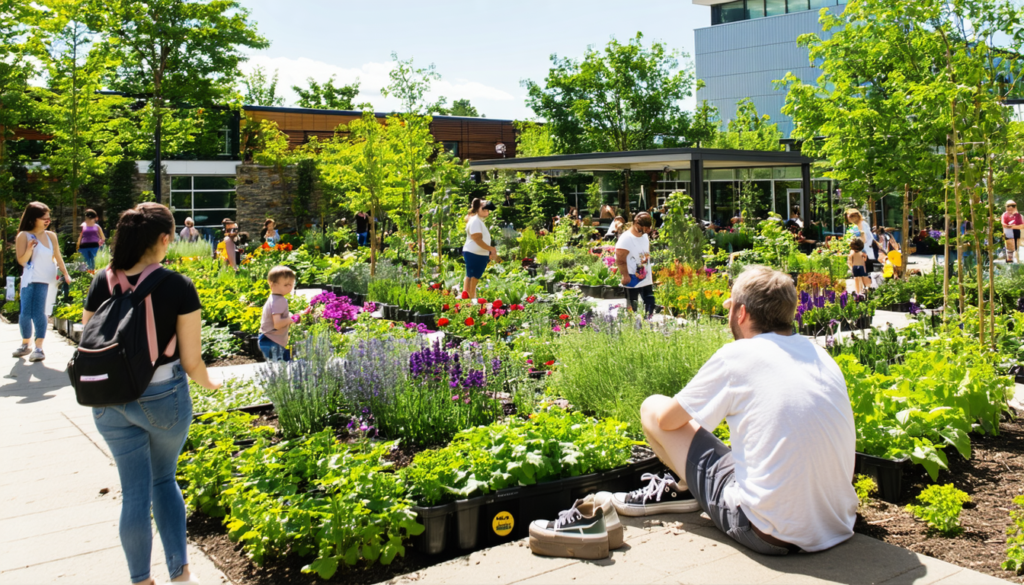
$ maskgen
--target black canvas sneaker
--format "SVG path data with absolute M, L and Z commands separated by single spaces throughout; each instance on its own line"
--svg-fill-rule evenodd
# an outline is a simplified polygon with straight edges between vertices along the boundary
M 671 473 L 666 472 L 663 476 L 647 473 L 642 476 L 643 481 L 650 481 L 647 486 L 627 493 L 621 492 L 613 494 L 611 502 L 619 514 L 631 517 L 670 513 L 688 513 L 700 510 L 700 504 L 693 497 L 687 488 L 679 485 Z
M 568 510 L 559 513 L 558 519 L 553 521 L 537 520 L 530 524 L 530 549 L 536 555 L 568 558 L 589 559 L 593 560 L 607 558 L 609 554 L 609 545 L 603 510 L 593 499 L 579 500 Z

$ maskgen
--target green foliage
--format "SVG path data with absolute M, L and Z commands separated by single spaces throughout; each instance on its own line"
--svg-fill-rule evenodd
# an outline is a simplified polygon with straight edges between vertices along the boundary
M 906 509 L 919 519 L 926 521 L 929 527 L 934 529 L 946 536 L 954 536 L 962 531 L 959 518 L 964 504 L 970 502 L 970 498 L 968 494 L 956 488 L 951 484 L 944 485 L 931 485 L 924 489 L 917 498 L 920 505 L 908 505 Z
M 135 206 L 136 202 L 134 191 L 134 182 L 137 171 L 136 161 L 126 158 L 115 162 L 107 172 L 107 191 L 105 207 L 106 231 L 108 237 L 112 237 L 113 233 L 116 228 L 119 217 L 122 212 Z
M 777 124 L 770 123 L 770 116 L 766 114 L 759 116 L 755 104 L 748 98 L 744 98 L 737 103 L 736 115 L 727 123 L 728 131 L 717 135 L 712 145 L 713 148 L 741 150 L 774 151 L 783 151 L 783 146 L 780 141 L 784 138 L 784 134 L 778 129 Z
M 422 505 L 434 505 L 519 485 L 529 485 L 621 467 L 629 462 L 633 443 L 627 433 L 627 425 L 613 420 L 595 420 L 576 412 L 568 413 L 556 408 L 530 416 L 529 420 L 511 418 L 506 422 L 468 429 L 456 435 L 451 444 L 442 449 L 425 451 L 416 455 L 412 464 L 400 473 L 409 488 L 411 497 Z
M 202 323 L 202 330 L 201 334 L 202 344 L 202 356 L 205 361 L 214 361 L 219 359 L 237 354 L 240 348 L 240 342 L 238 338 L 230 333 L 226 327 L 220 327 L 204 320 Z
M 434 63 L 425 68 L 415 68 L 413 59 L 399 60 L 397 53 L 393 52 L 392 59 L 395 65 L 389 72 L 391 83 L 380 91 L 384 97 L 393 96 L 401 101 L 404 113 L 417 115 L 429 110 L 424 100 L 433 81 L 440 81 L 441 77 L 436 71 Z
M 216 391 L 211 391 L 191 380 L 189 382 L 189 389 L 193 404 L 193 411 L 199 413 L 209 413 L 222 411 L 260 404 L 266 404 L 268 400 L 262 388 L 254 380 L 237 378 L 230 378 L 223 381 L 222 388 Z
M 688 133 L 690 121 L 680 102 L 691 95 L 694 81 L 692 69 L 680 69 L 679 59 L 686 56 L 658 42 L 643 47 L 641 32 L 624 44 L 612 38 L 603 50 L 588 48 L 582 61 L 551 55 L 552 64 L 543 86 L 531 80 L 522 82 L 528 93 L 527 103 L 538 117 L 547 121 L 557 152 L 572 153 L 639 150 L 680 145 Z
M 1014 497 L 1013 504 L 1017 507 L 1009 513 L 1012 523 L 1007 529 L 1007 560 L 1002 563 L 1001 567 L 1005 570 L 1015 571 L 1018 575 L 1024 572 L 1024 510 L 1024 496 L 1019 495 Z
M 268 77 L 266 69 L 262 66 L 258 65 L 252 69 L 250 73 L 243 76 L 242 83 L 245 104 L 259 106 L 284 106 L 284 97 L 277 95 L 278 73 L 276 69 L 272 77 Z
M 471 104 L 469 99 L 456 99 L 453 103 L 451 107 L 447 107 L 447 98 L 441 95 L 434 104 L 430 105 L 428 109 L 431 114 L 451 116 L 474 117 L 487 117 L 480 114 L 476 107 Z
M 942 305 L 943 295 L 943 281 L 939 271 L 934 271 L 928 275 L 916 276 L 911 276 L 904 280 L 894 278 L 886 281 L 872 293 L 872 300 L 881 310 L 891 305 L 910 302 L 913 298 L 920 307 L 936 308 Z M 1016 298 L 1014 298 L 1012 307 L 1016 305 Z M 976 287 L 974 296 L 976 300 Z
M 666 245 L 673 259 L 695 268 L 704 266 L 703 254 L 705 241 L 703 229 L 691 216 L 692 210 L 692 199 L 683 192 L 673 192 L 669 197 L 666 203 L 668 210 L 663 227 L 659 230 L 660 238 Z
M 516 129 L 516 157 L 540 157 L 558 154 L 551 126 L 530 121 L 515 121 L 514 125 Z
M 292 90 L 299 96 L 298 106 L 303 108 L 337 110 L 354 110 L 353 101 L 358 94 L 360 84 L 358 80 L 352 84 L 335 86 L 335 75 L 332 75 L 325 83 L 321 84 L 311 77 L 307 78 L 308 89 L 297 86 L 292 86 Z
M 313 193 L 316 186 L 317 178 L 317 169 L 316 162 L 312 159 L 306 158 L 299 161 L 297 168 L 297 176 L 295 190 L 292 199 L 292 211 L 299 225 L 303 225 L 310 214 L 310 207 L 313 197 Z
M 612 322 L 594 321 L 591 327 L 557 336 L 552 342 L 552 350 L 557 359 L 550 385 L 554 392 L 566 399 L 577 408 L 600 417 L 610 417 L 627 422 L 636 432 L 640 429 L 639 409 L 644 399 L 653 394 L 674 395 L 682 389 L 712 355 L 730 339 L 728 329 L 720 324 L 691 323 L 684 327 L 672 325 L 670 321 L 661 326 L 650 325 L 630 314 Z
M 870 476 L 858 474 L 854 479 L 853 485 L 859 501 L 861 505 L 867 504 L 873 494 L 874 495 L 877 491 L 878 487 L 874 479 Z

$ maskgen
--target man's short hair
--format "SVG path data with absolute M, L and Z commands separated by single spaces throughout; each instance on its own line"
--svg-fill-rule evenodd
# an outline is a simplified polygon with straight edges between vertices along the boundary
M 296 276 L 293 270 L 287 266 L 279 265 L 272 268 L 268 273 L 268 282 L 277 284 L 276 283 L 283 279 L 286 280 L 295 280 Z
M 751 318 L 755 329 L 763 333 L 791 330 L 798 304 L 798 298 L 792 278 L 788 275 L 764 266 L 753 265 L 746 268 L 736 279 L 732 288 L 731 299 L 735 308 L 742 304 Z
M 638 212 L 634 217 L 634 222 L 639 226 L 648 228 L 653 227 L 653 218 L 649 213 L 645 212 Z

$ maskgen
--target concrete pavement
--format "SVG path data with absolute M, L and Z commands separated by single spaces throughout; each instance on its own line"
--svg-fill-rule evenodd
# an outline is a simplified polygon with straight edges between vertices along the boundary
M 94 584 L 130 583 L 127 565 L 119 542 L 120 485 L 113 459 L 93 423 L 91 409 L 78 405 L 65 370 L 74 348 L 53 330 L 47 333 L 45 361 L 34 363 L 12 358 L 10 353 L 21 343 L 17 325 L 0 323 L 0 463 L 4 472 L 0 473 L 0 585 L 55 583 Z M 189 546 L 190 569 L 208 585 L 217 585 L 228 581 L 200 550 Z M 162 546 L 154 528 L 153 576 L 159 584 L 168 580 Z

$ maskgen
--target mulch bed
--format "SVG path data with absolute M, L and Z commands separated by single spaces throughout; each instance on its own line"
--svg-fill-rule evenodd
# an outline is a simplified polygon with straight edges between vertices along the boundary
M 259 363 L 259 361 L 243 355 L 235 355 L 222 358 L 209 363 L 207 363 L 207 367 L 219 367 L 240 365 L 256 363 Z
M 898 506 L 875 500 L 860 509 L 855 531 L 922 554 L 1010 581 L 1024 583 L 1024 579 L 1012 572 L 1001 569 L 1000 565 L 1006 558 L 1006 530 L 1012 524 L 1008 513 L 1013 507 L 1013 498 L 1024 493 L 1024 426 L 1020 419 L 1001 424 L 999 437 L 972 435 L 972 458 L 967 462 L 951 448 L 946 449 L 951 470 L 940 472 L 939 484 L 953 484 L 970 495 L 972 501 L 966 505 L 961 515 L 962 533 L 954 538 L 946 538 L 929 530 L 926 524 L 913 517 L 905 508 L 931 482 L 920 466 L 913 467 L 912 476 L 903 478 L 905 483 L 910 479 L 911 487 L 905 491 L 905 498 Z

